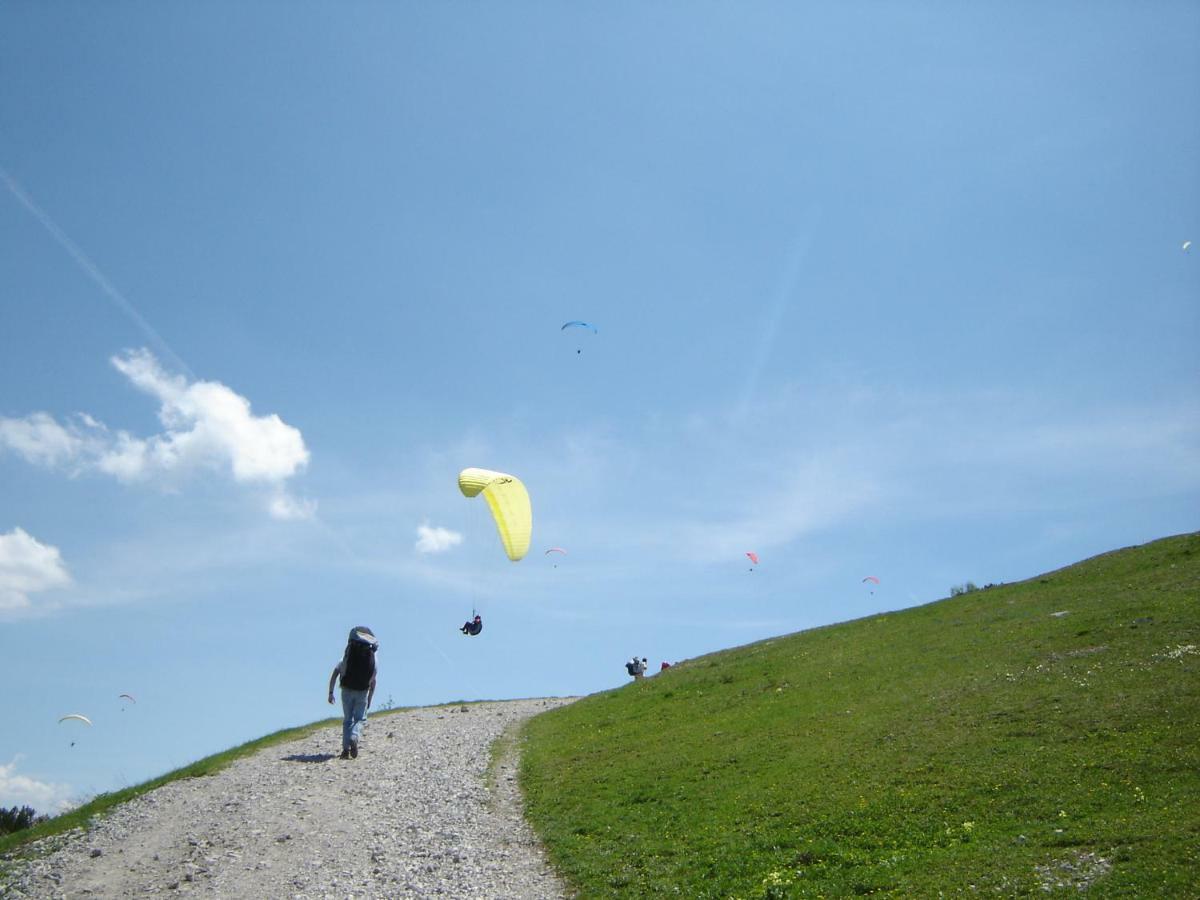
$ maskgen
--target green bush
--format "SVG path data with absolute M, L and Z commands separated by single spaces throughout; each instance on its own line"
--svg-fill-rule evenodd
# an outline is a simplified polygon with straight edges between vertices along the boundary
M 20 807 L 14 806 L 9 809 L 0 808 L 0 834 L 8 834 L 28 828 L 41 822 L 46 821 L 49 817 L 45 815 L 38 815 L 32 807 L 26 805 Z

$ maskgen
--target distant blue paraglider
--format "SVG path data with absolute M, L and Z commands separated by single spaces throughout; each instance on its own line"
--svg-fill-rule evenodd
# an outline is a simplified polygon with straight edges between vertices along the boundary
M 566 331 L 569 329 L 585 329 L 589 330 L 594 334 L 598 334 L 597 328 L 589 323 L 577 320 L 573 320 L 565 323 L 561 326 L 560 331 Z M 576 354 L 581 353 L 582 348 L 577 346 Z

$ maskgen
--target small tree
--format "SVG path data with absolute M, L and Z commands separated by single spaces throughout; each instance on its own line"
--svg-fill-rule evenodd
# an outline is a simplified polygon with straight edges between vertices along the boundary
M 953 586 L 950 590 L 950 597 L 956 597 L 977 591 L 978 587 L 972 581 L 967 581 L 965 584 Z
M 9 809 L 0 807 L 0 834 L 9 834 L 32 826 L 48 819 L 48 815 L 38 815 L 32 807 L 26 805 L 21 807 L 14 806 Z

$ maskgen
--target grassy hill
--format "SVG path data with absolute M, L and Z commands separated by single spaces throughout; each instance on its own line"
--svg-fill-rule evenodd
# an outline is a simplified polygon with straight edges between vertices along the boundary
M 764 641 L 693 660 L 644 681 L 586 699 L 532 720 L 526 728 L 522 777 L 531 819 L 559 868 L 588 896 L 794 897 L 872 894 L 920 897 L 976 892 L 1008 896 L 1087 888 L 1092 896 L 1200 897 L 1200 535 L 1192 534 L 1104 555 L 1022 583 L 994 587 L 920 607 Z

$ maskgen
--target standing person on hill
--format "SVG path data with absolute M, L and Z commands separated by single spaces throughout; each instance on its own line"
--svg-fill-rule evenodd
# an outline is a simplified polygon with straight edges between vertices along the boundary
M 340 675 L 341 696 L 344 715 L 341 759 L 357 758 L 362 728 L 375 691 L 377 670 L 375 659 L 378 643 L 372 631 L 364 626 L 358 626 L 350 630 L 348 641 L 342 659 L 334 668 L 329 681 L 328 702 L 334 704 L 334 684 Z

